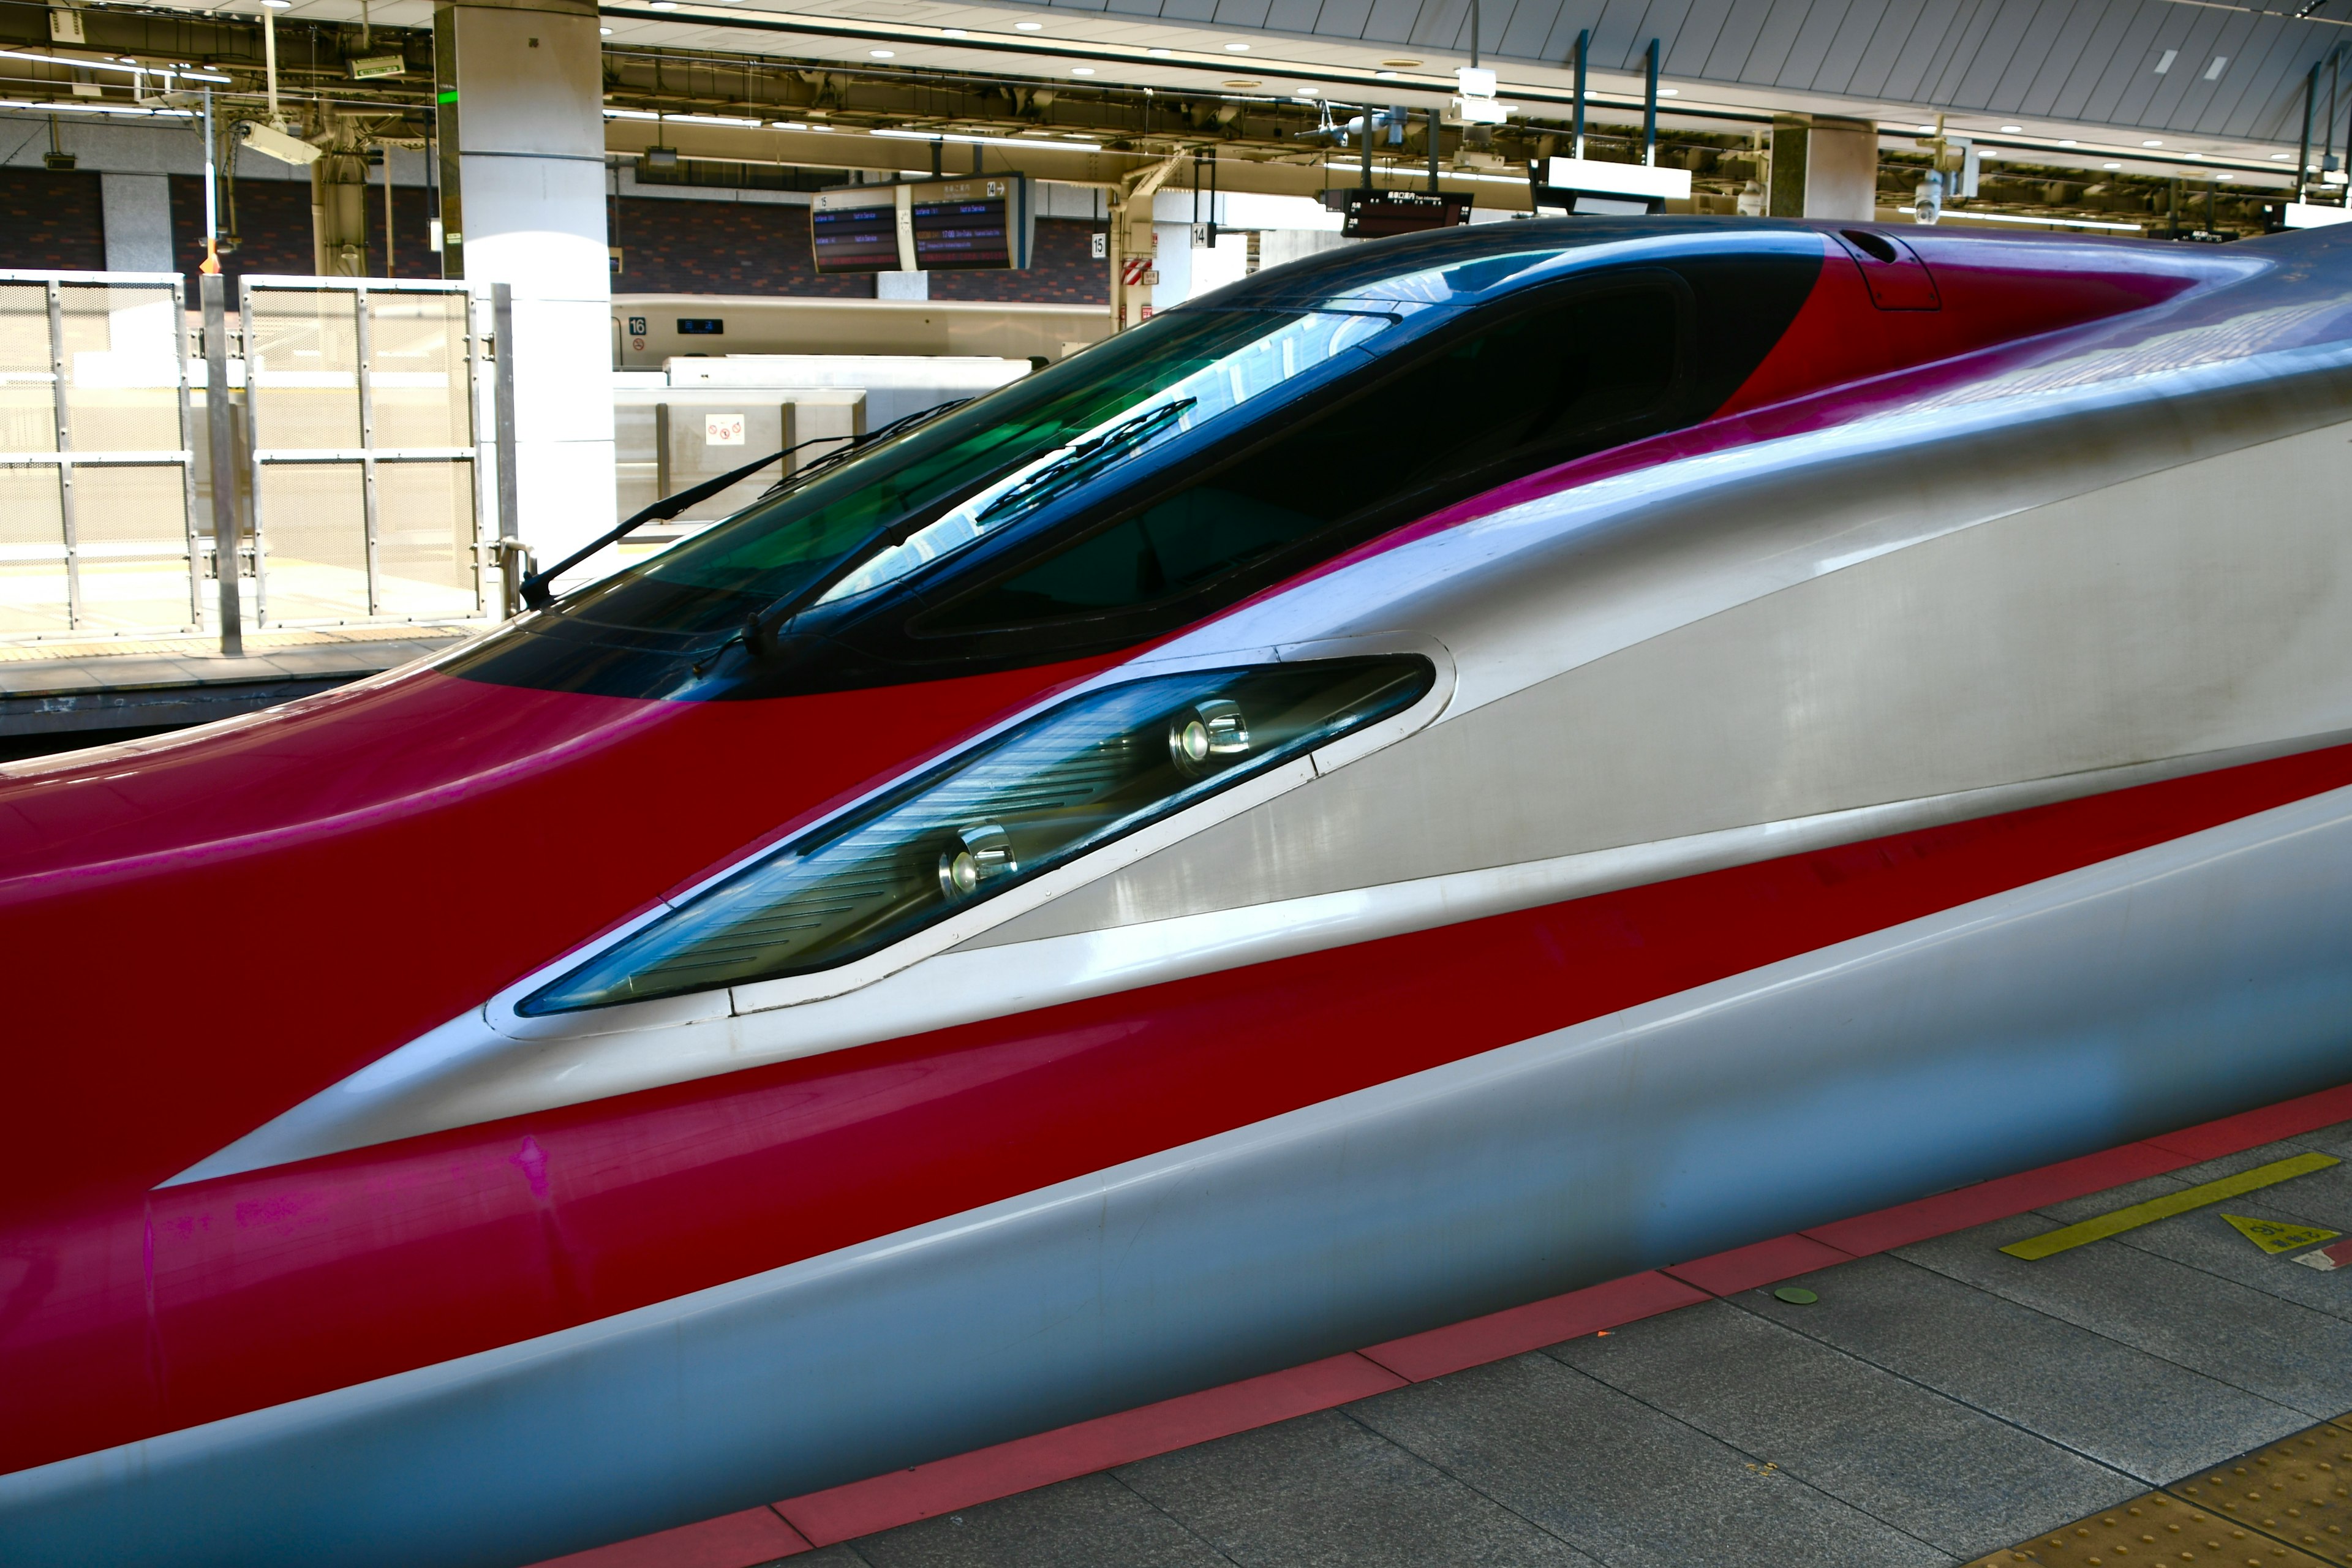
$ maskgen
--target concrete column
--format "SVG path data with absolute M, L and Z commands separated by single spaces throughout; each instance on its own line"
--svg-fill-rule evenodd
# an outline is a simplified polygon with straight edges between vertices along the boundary
M 1768 210 L 1770 216 L 1867 222 L 1875 216 L 1876 130 L 1871 122 L 1799 115 L 1775 116 Z
M 542 563 L 551 563 L 610 528 L 615 520 L 609 277 L 598 22 L 593 0 L 468 0 L 436 5 L 435 28 L 445 275 L 485 286 L 506 281 L 513 289 L 514 342 L 498 349 L 511 358 L 515 381 L 519 534 Z M 606 561 L 583 575 L 611 569 Z
M 100 174 L 101 213 L 107 271 L 170 272 L 178 269 L 173 256 L 168 174 Z

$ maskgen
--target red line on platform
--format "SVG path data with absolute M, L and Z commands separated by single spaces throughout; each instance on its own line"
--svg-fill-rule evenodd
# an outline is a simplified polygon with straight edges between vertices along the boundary
M 779 1512 L 816 1545 L 825 1545 L 1314 1412 L 1406 1385 L 1406 1380 L 1357 1353 L 1349 1353 L 1161 1402 L 774 1504 Z
M 2142 1141 L 1595 1286 L 1276 1373 L 1209 1389 L 903 1470 L 542 1563 L 545 1568 L 742 1568 L 1026 1491 L 1527 1352 L 1551 1344 L 2259 1146 L 2352 1119 L 2351 1084 Z M 763 1536 L 762 1515 L 779 1532 Z
M 811 1551 L 811 1543 L 769 1507 L 761 1507 L 551 1560 L 536 1568 L 744 1568 Z

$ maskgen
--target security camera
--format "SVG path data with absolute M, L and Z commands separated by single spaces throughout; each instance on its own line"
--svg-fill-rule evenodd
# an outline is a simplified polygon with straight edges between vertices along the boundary
M 261 122 L 247 121 L 238 122 L 235 131 L 240 142 L 260 153 L 292 165 L 307 165 L 321 157 L 321 149 Z

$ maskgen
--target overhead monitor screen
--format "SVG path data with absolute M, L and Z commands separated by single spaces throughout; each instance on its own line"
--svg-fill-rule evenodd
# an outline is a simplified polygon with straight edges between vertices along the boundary
M 1391 190 L 1352 190 L 1345 193 L 1343 232 L 1345 237 L 1378 237 L 1468 224 L 1474 198 L 1467 194 L 1447 193 L 1434 194 Z
M 897 191 L 900 186 L 862 186 L 845 191 L 818 192 L 812 205 L 813 253 L 818 273 L 866 273 L 902 270 Z
M 922 271 L 1022 268 L 1029 264 L 1034 227 L 1029 182 L 1024 175 L 1002 174 L 830 189 L 816 193 L 812 203 L 812 234 L 816 269 L 821 273 Z
M 917 185 L 910 194 L 916 262 L 920 270 L 998 269 L 1020 267 L 1018 237 L 1022 202 L 1016 180 L 1010 175 Z

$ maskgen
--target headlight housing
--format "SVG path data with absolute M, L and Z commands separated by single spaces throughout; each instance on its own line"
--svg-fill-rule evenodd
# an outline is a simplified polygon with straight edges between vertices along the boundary
M 1425 658 L 1395 656 L 1184 672 L 1102 688 L 1069 700 L 757 858 L 526 998 L 516 1010 L 526 1016 L 557 1014 L 808 973 L 856 960 L 1268 768 L 1409 707 L 1433 688 L 1435 670 Z

